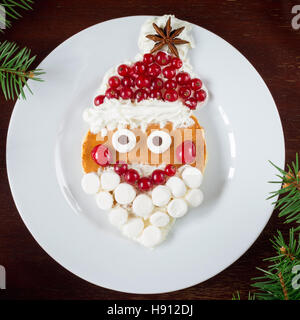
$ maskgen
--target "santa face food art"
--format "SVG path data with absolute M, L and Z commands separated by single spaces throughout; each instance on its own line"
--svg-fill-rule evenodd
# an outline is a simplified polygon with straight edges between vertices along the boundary
M 200 189 L 206 162 L 206 147 L 203 129 L 193 114 L 193 110 L 203 105 L 207 100 L 208 93 L 200 79 L 194 75 L 187 59 L 187 48 L 193 46 L 193 40 L 190 35 L 191 26 L 187 23 L 179 20 L 172 16 L 167 15 L 148 20 L 143 26 L 139 40 L 141 52 L 133 62 L 123 63 L 111 70 L 105 75 L 98 94 L 94 97 L 94 106 L 85 110 L 83 117 L 90 127 L 82 145 L 82 163 L 84 174 L 82 181 L 83 190 L 89 194 L 94 194 L 99 208 L 107 212 L 109 221 L 121 231 L 125 236 L 151 248 L 162 242 L 176 219 L 184 216 L 190 207 L 197 207 L 203 202 L 203 194 Z

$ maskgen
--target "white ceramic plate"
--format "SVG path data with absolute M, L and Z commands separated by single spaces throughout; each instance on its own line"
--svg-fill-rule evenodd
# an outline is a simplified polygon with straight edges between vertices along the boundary
M 272 187 L 268 181 L 273 179 L 275 171 L 268 162 L 269 158 L 281 167 L 284 163 L 284 142 L 281 124 L 275 104 L 269 91 L 262 79 L 250 63 L 235 49 L 225 41 L 214 34 L 196 25 L 193 31 L 197 47 L 190 52 L 191 64 L 210 90 L 210 103 L 197 114 L 201 125 L 206 129 L 208 152 L 208 162 L 203 185 L 205 200 L 201 207 L 190 211 L 187 216 L 177 222 L 165 243 L 152 251 L 122 237 L 107 221 L 107 217 L 97 209 L 94 199 L 82 192 L 80 183 L 82 174 L 80 160 L 81 140 L 88 127 L 82 122 L 82 112 L 88 105 L 105 72 L 110 68 L 138 54 L 137 41 L 141 25 L 148 17 L 138 16 L 112 20 L 92 26 L 67 40 L 55 49 L 39 66 L 46 71 L 44 83 L 30 82 L 34 96 L 28 95 L 27 101 L 18 101 L 15 106 L 10 123 L 7 141 L 7 164 L 9 181 L 15 202 L 23 220 L 34 237 L 47 253 L 68 270 L 80 277 L 99 286 L 131 293 L 162 293 L 189 287 L 210 278 L 223 270 L 235 261 L 251 246 L 265 226 L 273 210 L 271 203 L 265 200 Z

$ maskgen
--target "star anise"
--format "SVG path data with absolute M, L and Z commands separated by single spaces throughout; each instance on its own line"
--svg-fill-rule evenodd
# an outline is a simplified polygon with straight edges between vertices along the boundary
M 164 45 L 167 45 L 170 51 L 177 57 L 179 57 L 179 54 L 177 49 L 175 45 L 178 45 L 190 43 L 187 41 L 176 37 L 184 30 L 184 26 L 180 28 L 172 30 L 171 25 L 171 18 L 170 16 L 168 20 L 165 25 L 164 29 L 160 28 L 154 23 L 153 22 L 153 26 L 157 34 L 153 35 L 147 35 L 146 37 L 151 40 L 152 40 L 156 43 L 150 52 L 151 53 L 153 53 L 162 49 Z

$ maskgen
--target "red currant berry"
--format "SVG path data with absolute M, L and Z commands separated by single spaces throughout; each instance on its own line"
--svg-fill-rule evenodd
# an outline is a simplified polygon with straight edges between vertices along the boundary
M 143 78 L 145 78 L 141 75 L 140 75 L 136 78 L 135 83 L 135 84 L 138 88 L 142 88 L 144 87 L 143 82 Z
M 164 81 L 162 79 L 158 78 L 154 78 L 152 81 L 152 83 L 151 88 L 156 89 L 162 89 L 164 86 Z
M 165 172 L 162 170 L 157 169 L 152 172 L 152 180 L 153 184 L 158 184 L 156 185 L 163 184 L 166 182 Z
M 124 175 L 124 179 L 127 183 L 131 184 L 135 184 L 140 178 L 139 174 L 136 170 L 132 169 L 128 169 Z
M 149 95 L 148 94 L 146 90 L 142 89 L 138 89 L 138 91 L 137 89 L 134 95 L 134 98 L 139 102 L 148 98 Z
M 146 88 L 150 88 L 152 83 L 151 78 L 147 76 L 145 76 L 144 79 L 144 87 Z
M 136 86 L 139 88 L 149 88 L 151 85 L 151 79 L 149 77 L 142 75 L 140 75 L 136 80 Z
M 121 88 L 119 93 L 120 97 L 124 100 L 131 99 L 131 98 L 133 95 L 133 91 L 128 87 L 123 87 L 125 88 Z
M 164 169 L 166 175 L 169 176 L 174 176 L 176 173 L 176 167 L 174 165 L 170 164 L 169 164 L 165 167 L 165 171 Z
M 121 80 L 121 84 L 125 87 L 133 87 L 134 85 L 134 79 L 132 77 L 126 76 Z
M 147 65 L 151 64 L 151 62 L 152 64 L 154 60 L 154 56 L 152 54 L 148 53 L 149 54 L 144 54 L 143 60 L 143 64 L 144 63 Z
M 115 88 L 119 87 L 120 83 L 121 83 L 120 78 L 116 76 L 113 76 L 109 78 L 108 83 L 111 88 Z
M 93 160 L 99 165 L 103 167 L 107 166 L 112 160 L 112 156 L 108 148 L 105 146 L 101 144 L 100 144 L 96 146 L 95 146 L 92 151 L 91 154 Z
M 147 93 L 149 98 L 149 96 L 151 91 L 150 88 L 145 88 L 147 87 L 143 88 Z
M 194 97 L 195 97 L 197 101 L 202 102 L 206 99 L 206 95 L 207 96 L 205 91 L 201 89 L 201 90 L 195 92 Z
M 197 106 L 197 101 L 196 99 L 191 97 L 191 98 L 186 99 L 185 101 L 185 105 L 191 109 L 191 110 L 195 110 Z
M 114 170 L 117 174 L 121 176 L 126 173 L 128 169 L 128 165 L 126 163 L 116 162 L 118 163 L 114 164 Z
M 113 88 L 108 88 L 105 93 L 105 96 L 110 99 L 114 99 L 113 98 L 117 99 L 119 98 L 119 94 L 118 90 L 117 90 Z
M 161 68 L 158 64 L 154 63 L 153 63 L 148 66 L 148 70 L 147 72 L 149 76 L 153 77 L 157 77 L 161 72 Z
M 135 79 L 140 75 L 136 73 L 135 70 L 134 66 L 130 68 L 129 76 L 133 78 L 134 79 Z
M 161 51 L 157 53 L 155 57 L 155 61 L 160 65 L 166 65 L 170 62 L 170 58 L 169 55 L 164 52 Z
M 174 57 L 173 59 L 172 57 L 171 64 L 175 69 L 179 69 L 181 68 L 183 64 L 181 59 L 176 57 Z
M 146 64 L 145 64 L 142 62 L 139 61 L 135 63 L 133 67 L 135 73 L 141 75 L 139 74 L 144 74 L 146 72 L 147 68 Z
M 148 96 L 152 99 L 154 99 L 161 100 L 162 98 L 162 93 L 161 91 L 157 89 L 154 89 L 150 91 L 150 95 Z
M 177 85 L 177 82 L 173 80 L 170 79 L 166 81 L 164 85 L 164 86 L 167 90 L 170 89 L 176 89 Z
M 191 91 L 189 87 L 185 86 L 181 87 L 180 87 L 178 91 L 179 96 L 184 99 L 186 99 L 190 97 L 191 93 Z
M 143 177 L 138 180 L 138 187 L 140 191 L 149 191 L 153 186 L 151 179 L 147 177 Z
M 200 90 L 202 87 L 202 81 L 200 79 L 196 78 L 195 78 L 191 80 L 190 83 L 191 88 L 195 91 Z
M 176 156 L 178 160 L 182 163 L 187 164 L 189 164 L 195 161 L 196 155 L 196 149 L 195 145 L 192 141 L 188 140 L 186 140 L 180 145 L 176 148 Z
M 123 64 L 119 66 L 118 69 L 118 73 L 120 76 L 124 76 L 128 75 L 130 71 L 130 67 L 125 64 Z
M 179 85 L 184 85 L 188 84 L 189 80 L 190 82 L 190 77 L 188 73 L 184 72 L 181 72 L 176 75 L 176 80 Z
M 97 106 L 101 105 L 104 101 L 105 95 L 99 95 L 95 97 L 94 101 L 94 105 Z
M 166 90 L 164 94 L 164 99 L 167 101 L 173 102 L 177 100 L 178 99 L 178 95 L 176 91 L 177 90 L 171 89 L 167 90 Z
M 169 79 L 173 79 L 171 78 L 175 77 L 176 73 L 176 68 L 175 70 L 172 66 L 169 66 L 165 67 L 162 71 L 162 72 L 165 78 Z

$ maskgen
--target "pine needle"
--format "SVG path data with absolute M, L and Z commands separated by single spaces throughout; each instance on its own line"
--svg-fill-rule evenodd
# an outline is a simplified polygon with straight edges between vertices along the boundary
M 16 44 L 12 42 L 5 41 L 0 44 L 0 86 L 4 95 L 6 100 L 9 99 L 13 99 L 20 96 L 24 99 L 26 99 L 23 87 L 25 85 L 31 93 L 32 93 L 27 83 L 27 79 L 31 79 L 37 81 L 44 81 L 38 77 L 45 73 L 40 69 L 30 69 L 31 64 L 32 64 L 36 57 L 37 56 L 31 56 L 31 51 L 26 47 L 20 49 Z
M 240 292 L 238 291 L 236 291 L 236 294 L 233 294 L 232 299 L 233 300 L 242 300 L 241 295 L 240 297 Z M 255 300 L 255 294 L 252 294 L 249 290 L 247 300 Z

